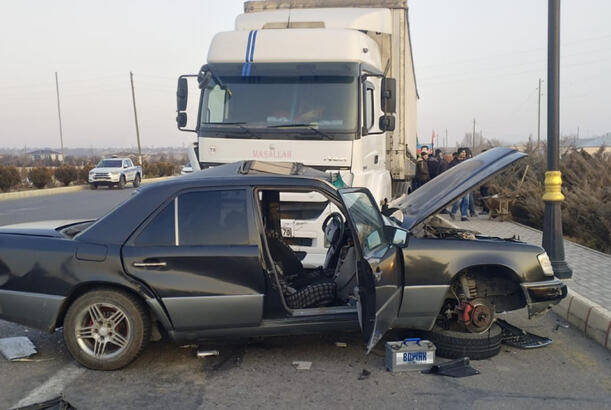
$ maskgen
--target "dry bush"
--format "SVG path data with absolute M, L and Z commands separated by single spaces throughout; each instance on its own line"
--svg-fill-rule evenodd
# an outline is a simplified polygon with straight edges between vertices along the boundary
M 167 162 L 158 162 L 157 165 L 159 172 L 158 170 L 158 174 L 160 177 L 167 176 L 171 176 L 175 174 L 175 166 L 173 163 Z
M 78 172 L 76 167 L 71 165 L 62 165 L 54 170 L 54 175 L 55 179 L 62 183 L 65 186 L 69 186 L 71 182 L 76 181 L 78 177 Z
M 5 166 L 0 165 L 0 190 L 7 192 L 12 188 L 16 186 L 21 182 L 21 178 L 19 172 L 16 167 L 11 165 Z
M 28 178 L 36 188 L 41 189 L 47 185 L 51 183 L 53 174 L 49 168 L 42 166 L 44 167 L 36 167 L 31 169 L 28 173 Z
M 563 181 L 562 191 L 565 196 L 562 206 L 563 235 L 578 243 L 606 253 L 611 253 L 611 156 L 602 150 L 593 155 L 573 150 L 565 152 L 561 158 L 560 165 Z M 544 204 L 542 197 L 544 190 L 544 176 L 546 168 L 545 156 L 532 152 L 529 157 L 515 165 L 490 183 L 491 193 L 499 193 L 517 197 L 511 208 L 513 219 L 521 223 L 541 230 L 543 228 Z M 518 186 L 526 165 L 530 166 L 523 184 L 518 191 Z
M 91 163 L 87 163 L 77 170 L 77 181 L 81 182 L 82 183 L 88 183 L 89 171 L 96 167 Z
M 155 163 L 151 163 L 147 161 L 143 161 L 143 173 L 146 178 L 153 178 L 159 176 L 159 169 L 157 164 Z

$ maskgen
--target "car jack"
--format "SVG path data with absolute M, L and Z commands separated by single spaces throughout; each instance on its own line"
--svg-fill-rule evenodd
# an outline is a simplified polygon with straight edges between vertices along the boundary
M 502 343 L 511 346 L 523 349 L 532 349 L 546 346 L 552 343 L 552 339 L 532 334 L 512 325 L 501 319 L 495 320 L 502 329 Z
M 462 358 L 434 365 L 429 369 L 422 370 L 421 373 L 428 374 L 435 374 L 444 376 L 457 377 L 465 377 L 479 374 L 480 372 L 469 365 L 470 360 L 467 356 Z

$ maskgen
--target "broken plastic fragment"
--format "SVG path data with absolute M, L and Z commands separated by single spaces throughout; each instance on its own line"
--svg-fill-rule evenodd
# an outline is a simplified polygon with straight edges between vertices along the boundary
M 312 363 L 313 362 L 305 361 L 295 361 L 292 363 L 295 367 L 296 365 L 296 370 L 310 370 Z
M 12 361 L 13 360 L 24 358 L 31 356 L 37 353 L 37 351 L 30 339 L 24 336 L 19 337 L 15 337 L 5 338 L 0 339 L 0 351 L 5 358 Z

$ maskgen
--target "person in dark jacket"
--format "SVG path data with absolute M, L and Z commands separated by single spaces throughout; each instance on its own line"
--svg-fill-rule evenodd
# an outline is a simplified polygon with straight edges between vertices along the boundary
M 449 168 L 449 164 L 444 157 L 443 153 L 440 149 L 436 149 L 435 151 L 435 155 L 437 162 L 437 171 L 435 176 L 436 176 L 444 172 Z
M 428 152 L 422 152 L 420 157 L 417 161 L 416 167 L 415 184 L 414 189 L 416 189 L 423 185 L 430 180 L 430 177 L 428 165 Z

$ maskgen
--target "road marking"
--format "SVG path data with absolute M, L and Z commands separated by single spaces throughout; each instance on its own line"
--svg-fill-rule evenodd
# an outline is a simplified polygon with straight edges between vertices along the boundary
M 62 392 L 65 386 L 85 372 L 85 368 L 79 367 L 73 364 L 70 364 L 57 372 L 43 384 L 31 391 L 28 395 L 10 408 L 17 408 L 52 399 L 59 396 Z

